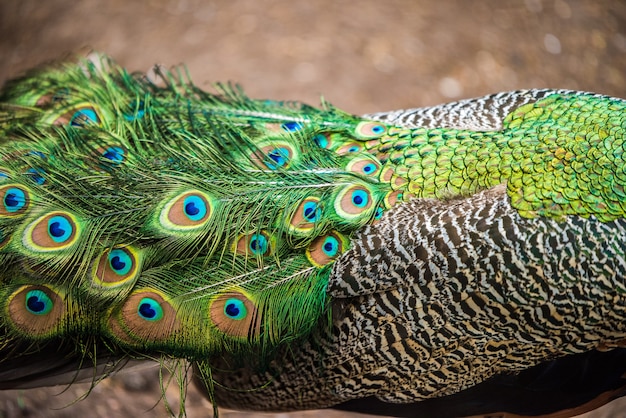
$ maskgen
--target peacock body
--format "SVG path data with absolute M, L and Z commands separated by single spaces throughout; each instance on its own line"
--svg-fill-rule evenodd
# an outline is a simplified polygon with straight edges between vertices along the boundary
M 5 85 L 0 102 L 0 301 L 0 388 L 27 387 L 107 375 L 129 361 L 168 357 L 188 360 L 214 403 L 241 409 L 278 410 L 329 407 L 363 398 L 410 406 L 411 413 L 384 407 L 382 412 L 412 415 L 417 401 L 455 394 L 553 359 L 618 347 L 626 337 L 626 170 L 624 146 L 626 100 L 567 90 L 534 90 L 506 93 L 430 108 L 354 117 L 326 104 L 320 109 L 298 103 L 251 100 L 233 86 L 219 86 L 220 95 L 203 92 L 179 74 L 161 72 L 158 81 L 124 71 L 106 58 L 38 70 Z

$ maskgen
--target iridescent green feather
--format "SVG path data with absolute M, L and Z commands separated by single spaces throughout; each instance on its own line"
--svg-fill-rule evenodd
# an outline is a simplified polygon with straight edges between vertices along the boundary
M 306 338 L 317 325 L 329 323 L 329 301 L 325 291 L 331 265 L 347 247 L 355 230 L 380 218 L 382 212 L 410 198 L 464 196 L 506 182 L 513 206 L 525 217 L 577 215 L 594 216 L 605 222 L 623 216 L 626 205 L 623 133 L 626 129 L 625 102 L 592 95 L 555 95 L 518 108 L 504 119 L 502 130 L 482 132 L 444 128 L 401 128 L 352 116 L 326 105 L 319 109 L 300 104 L 252 100 L 234 86 L 218 86 L 218 94 L 206 93 L 176 74 L 161 73 L 163 87 L 140 75 L 131 75 L 103 57 L 102 62 L 82 62 L 39 71 L 6 85 L 0 99 L 0 295 L 5 302 L 0 315 L 0 350 L 15 344 L 43 344 L 65 336 L 77 342 L 77 355 L 85 355 L 85 346 L 104 346 L 115 355 L 149 357 L 161 354 L 199 361 L 226 350 L 244 357 L 252 352 L 268 360 L 277 347 Z
M 140 77 L 133 77 L 108 62 L 98 66 L 88 63 L 36 74 L 43 89 L 24 98 L 19 91 L 37 84 L 31 79 L 10 85 L 4 97 L 7 109 L 30 106 L 31 114 L 15 120 L 4 132 L 11 141 L 0 152 L 1 167 L 7 172 L 6 184 L 28 193 L 27 206 L 17 217 L 10 214 L 0 220 L 0 226 L 8 241 L 1 250 L 7 266 L 2 277 L 12 277 L 12 269 L 24 269 L 35 296 L 43 296 L 34 285 L 59 291 L 43 302 L 90 307 L 84 316 L 79 309 L 65 309 L 46 336 L 62 335 L 65 316 L 72 314 L 78 328 L 101 334 L 111 344 L 143 352 L 165 352 L 192 359 L 232 347 L 271 351 L 275 345 L 303 337 L 325 315 L 327 267 L 346 247 L 349 233 L 374 218 L 374 209 L 388 188 L 376 179 L 349 171 L 349 159 L 320 148 L 313 139 L 319 135 L 346 135 L 355 119 L 337 111 L 248 100 L 242 93 L 225 88 L 222 96 L 209 95 L 168 75 L 168 86 L 160 88 Z M 370 199 L 365 209 L 349 207 L 352 185 L 358 185 L 357 200 Z M 245 320 L 227 317 L 244 301 L 248 311 Z M 56 244 L 54 235 L 71 228 L 71 240 Z M 315 202 L 312 212 L 304 215 L 304 202 Z M 8 313 L 2 320 L 11 325 L 16 313 Z M 5 204 L 13 204 L 14 196 L 5 196 Z M 305 234 L 301 224 L 311 224 Z

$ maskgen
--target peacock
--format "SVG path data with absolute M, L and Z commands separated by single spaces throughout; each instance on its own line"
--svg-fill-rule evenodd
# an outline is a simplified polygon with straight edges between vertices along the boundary
M 216 94 L 195 87 L 184 70 L 156 68 L 154 77 L 129 72 L 103 56 L 45 66 L 4 84 L 0 100 L 0 390 L 98 380 L 142 362 L 182 360 L 214 405 L 246 410 L 275 411 L 333 408 L 396 416 L 456 416 L 503 411 L 531 415 L 589 409 L 626 393 L 626 100 L 579 91 L 540 89 L 508 92 L 432 107 L 354 116 L 323 102 L 319 108 L 296 102 L 251 99 L 235 84 L 216 84 Z

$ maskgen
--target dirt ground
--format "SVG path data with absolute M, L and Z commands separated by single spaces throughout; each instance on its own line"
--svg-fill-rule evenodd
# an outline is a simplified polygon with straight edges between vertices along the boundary
M 330 0 L 310 1 L 290 0 L 210 0 L 83 0 L 1 0 L 0 5 L 0 82 L 40 63 L 94 50 L 105 52 L 129 69 L 147 71 L 155 62 L 169 66 L 186 63 L 196 84 L 209 88 L 214 81 L 237 81 L 253 98 L 296 99 L 317 105 L 321 96 L 342 109 L 358 114 L 362 113 L 428 105 L 505 90 L 538 87 L 570 88 L 626 97 L 626 1 L 595 0 L 527 0 L 523 1 L 413 0 L 360 1 Z M 109 379 L 96 386 L 85 401 L 73 402 L 87 392 L 86 386 L 0 393 L 0 417 L 160 417 L 168 415 L 161 401 L 156 372 L 147 372 Z M 211 416 L 210 404 L 194 391 L 188 395 L 187 408 L 189 417 Z M 626 416 L 626 403 L 622 402 L 589 415 L 594 418 Z M 287 417 L 331 416 L 327 411 L 276 415 Z M 167 396 L 176 410 L 176 390 L 170 390 Z M 240 417 L 252 415 L 225 411 L 224 417 Z

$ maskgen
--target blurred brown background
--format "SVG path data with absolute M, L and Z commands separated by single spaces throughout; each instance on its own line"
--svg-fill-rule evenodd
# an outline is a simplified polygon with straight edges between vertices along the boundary
M 196 84 L 209 88 L 214 81 L 235 81 L 241 83 L 253 98 L 296 99 L 317 105 L 321 96 L 336 105 L 355 114 L 434 104 L 506 90 L 537 87 L 570 88 L 626 97 L 626 1 L 527 0 L 512 1 L 416 0 L 356 1 L 242 0 L 224 1 L 178 0 L 46 0 L 1 0 L 0 5 L 0 83 L 35 65 L 93 49 L 105 52 L 131 70 L 147 71 L 155 62 L 170 66 L 186 62 Z M 87 386 L 30 391 L 0 392 L 0 417 L 110 417 L 114 416 L 139 417 L 168 416 L 162 403 L 158 403 L 160 392 L 156 373 L 151 372 L 107 380 L 96 387 L 87 399 L 67 407 L 87 391 Z M 211 416 L 210 405 L 193 391 L 187 401 L 189 417 Z M 614 405 L 590 415 L 594 417 L 626 416 L 626 409 Z M 176 408 L 176 390 L 167 394 Z M 303 416 L 330 416 L 324 410 Z M 226 417 L 250 415 L 225 412 Z M 292 418 L 302 414 L 280 415 Z

